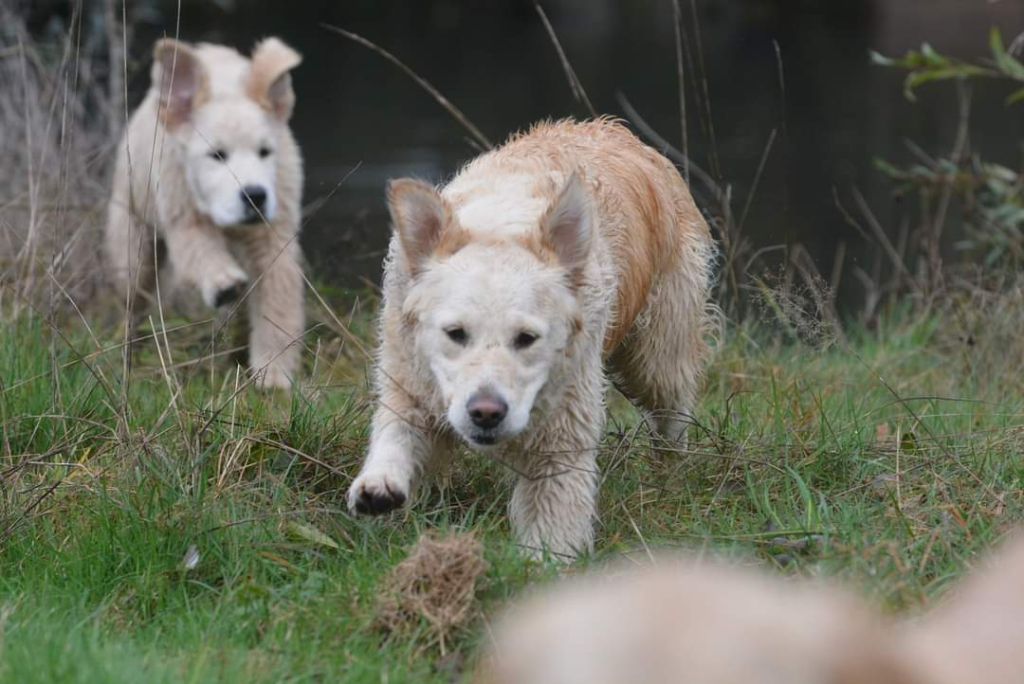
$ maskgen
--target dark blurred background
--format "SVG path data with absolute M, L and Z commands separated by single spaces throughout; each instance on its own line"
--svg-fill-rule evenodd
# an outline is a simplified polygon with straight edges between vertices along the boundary
M 149 50 L 154 38 L 179 32 L 183 40 L 225 43 L 247 51 L 258 38 L 274 33 L 298 48 L 306 60 L 294 75 L 298 101 L 293 126 L 306 158 L 306 203 L 326 199 L 311 214 L 302 236 L 305 250 L 320 280 L 346 287 L 376 281 L 388 232 L 382 190 L 387 178 L 410 174 L 440 182 L 476 153 L 461 127 L 431 97 L 380 56 L 322 28 L 324 22 L 362 34 L 392 52 L 437 87 L 495 142 L 539 119 L 587 114 L 573 97 L 554 48 L 530 0 L 293 0 L 189 0 L 179 3 L 161 0 L 128 3 L 131 104 L 147 87 Z M 903 99 L 900 73 L 870 64 L 869 50 L 896 56 L 927 41 L 943 52 L 968 59 L 986 55 L 989 29 L 999 26 L 1008 42 L 1024 29 L 1023 0 L 680 0 L 690 61 L 687 66 L 689 151 L 695 162 L 732 188 L 735 212 L 742 211 L 770 134 L 777 133 L 743 231 L 757 248 L 799 241 L 827 274 L 840 241 L 860 241 L 836 207 L 833 194 L 848 199 L 854 187 L 862 191 L 886 230 L 896 230 L 904 210 L 892 199 L 891 186 L 873 167 L 876 157 L 905 164 L 910 158 L 905 139 L 936 155 L 949 154 L 958 120 L 954 87 L 923 88 L 916 104 Z M 668 142 L 681 147 L 672 1 L 668 0 L 547 0 L 542 4 L 597 111 L 621 116 L 621 93 Z M 989 159 L 1018 168 L 1021 156 L 1021 112 L 1003 104 L 1009 88 L 995 84 L 974 86 L 973 148 Z M 66 31 L 69 3 L 26 2 L 30 29 L 37 37 Z M 698 27 L 715 142 L 697 109 L 703 109 L 697 42 Z M 103 32 L 103 3 L 86 3 L 86 31 Z M 850 247 L 849 259 L 863 258 L 857 247 Z M 359 166 L 331 196 L 339 181 Z

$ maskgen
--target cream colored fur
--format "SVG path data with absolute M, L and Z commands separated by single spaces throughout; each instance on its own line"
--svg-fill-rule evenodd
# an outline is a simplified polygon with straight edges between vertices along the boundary
M 161 40 L 155 45 L 151 89 L 132 116 L 118 149 L 105 236 L 105 250 L 114 284 L 133 318 L 139 315 L 142 302 L 152 298 L 158 271 L 167 266 L 175 282 L 196 288 L 207 306 L 215 308 L 240 296 L 247 296 L 250 322 L 249 361 L 259 387 L 288 389 L 298 374 L 304 321 L 301 258 L 298 240 L 303 174 L 299 149 L 287 125 L 294 102 L 289 73 L 301 60 L 297 53 L 274 37 L 258 43 L 249 59 L 224 46 Z M 167 247 L 163 263 L 156 263 L 158 238 Z
M 875 684 L 1008 684 L 1024 682 L 1024 538 L 1018 538 L 989 565 L 955 591 L 948 602 L 917 620 L 896 623 L 835 586 L 777 577 L 715 562 L 665 558 L 651 568 L 626 567 L 564 582 L 512 606 L 497 622 L 475 681 L 481 684 Z
M 509 512 L 518 541 L 532 554 L 550 552 L 566 560 L 592 548 L 598 477 L 596 458 L 605 423 L 604 397 L 610 377 L 643 409 L 652 414 L 663 438 L 681 444 L 708 355 L 707 337 L 713 321 L 708 299 L 715 248 L 706 225 L 676 168 L 615 121 L 543 123 L 471 163 L 440 190 L 410 179 L 391 182 L 388 197 L 395 232 L 386 262 L 376 381 L 378 396 L 367 460 L 348 493 L 351 510 L 378 514 L 404 504 L 430 460 L 458 440 L 487 453 L 517 474 Z M 478 423 L 480 405 L 489 410 L 505 405 L 507 414 L 495 428 Z

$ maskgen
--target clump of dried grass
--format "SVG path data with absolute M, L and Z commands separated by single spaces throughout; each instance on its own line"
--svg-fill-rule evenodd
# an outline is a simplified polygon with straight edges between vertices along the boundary
M 775 270 L 766 269 L 761 275 L 752 277 L 751 301 L 758 320 L 770 329 L 780 330 L 789 340 L 800 342 L 819 349 L 825 349 L 845 340 L 843 328 L 836 309 L 834 290 L 813 268 L 813 264 L 806 252 L 794 247 L 795 256 L 788 264 Z
M 96 295 L 99 282 L 98 233 L 108 189 L 108 166 L 124 114 L 112 103 L 119 98 L 107 76 L 124 67 L 120 64 L 110 65 L 98 54 L 106 37 L 91 27 L 79 9 L 73 12 L 66 29 L 36 37 L 27 29 L 25 16 L 15 8 L 0 4 L 0 67 L 0 83 L 4 84 L 0 108 L 0 153 L 5 161 L 0 170 L 0 316 L 12 317 L 29 306 L 46 311 L 85 304 Z
M 452 634 L 469 623 L 477 613 L 476 591 L 479 579 L 489 567 L 483 556 L 483 546 L 473 533 L 459 533 L 440 538 L 431 532 L 421 536 L 406 558 L 395 567 L 384 580 L 377 608 L 376 620 L 379 627 L 391 633 L 408 633 L 426 623 L 429 627 L 430 639 L 437 644 L 442 654 L 446 652 L 446 643 Z
M 935 341 L 938 347 L 950 361 L 959 361 L 962 366 L 961 372 L 975 378 L 982 384 L 994 383 L 1005 384 L 1007 392 L 1017 386 L 1020 369 L 1024 360 L 1024 275 L 1007 274 L 1003 277 L 990 277 L 979 283 L 966 278 L 953 281 L 948 297 L 937 308 L 937 317 L 943 324 L 937 327 Z

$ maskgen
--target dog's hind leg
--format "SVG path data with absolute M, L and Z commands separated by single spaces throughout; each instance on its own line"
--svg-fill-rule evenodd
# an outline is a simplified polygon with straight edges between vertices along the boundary
M 610 359 L 610 366 L 620 390 L 653 418 L 655 431 L 669 446 L 685 446 L 687 427 L 693 422 L 693 412 L 700 383 L 709 355 L 709 339 L 715 331 L 716 316 L 708 301 L 710 286 L 710 248 L 685 255 L 676 269 L 662 277 L 651 293 L 646 307 L 636 321 L 632 330 Z

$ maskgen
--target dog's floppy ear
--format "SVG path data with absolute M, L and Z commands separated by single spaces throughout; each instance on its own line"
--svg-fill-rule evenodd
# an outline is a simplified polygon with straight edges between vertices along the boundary
M 205 69 L 193 49 L 186 44 L 172 39 L 160 39 L 154 47 L 154 63 L 152 73 L 152 81 L 159 94 L 159 116 L 165 125 L 172 128 L 187 120 L 195 108 L 201 104 L 208 94 L 208 84 Z
M 447 202 L 434 187 L 422 181 L 406 178 L 388 181 L 387 200 L 393 228 L 397 234 L 410 272 L 414 275 L 419 271 L 424 261 L 433 254 L 440 252 L 452 253 L 462 246 L 463 231 L 453 223 L 451 210 Z
M 541 233 L 546 246 L 553 251 L 562 265 L 575 276 L 580 275 L 590 253 L 593 231 L 593 222 L 590 198 L 580 177 L 574 172 L 568 178 L 556 199 L 548 209 L 541 221 Z
M 282 121 L 286 121 L 290 118 L 295 102 L 295 97 L 291 82 L 290 71 L 302 62 L 300 54 L 277 38 L 271 37 L 263 40 L 254 48 L 251 58 L 251 69 L 247 86 L 247 91 L 250 97 Z

